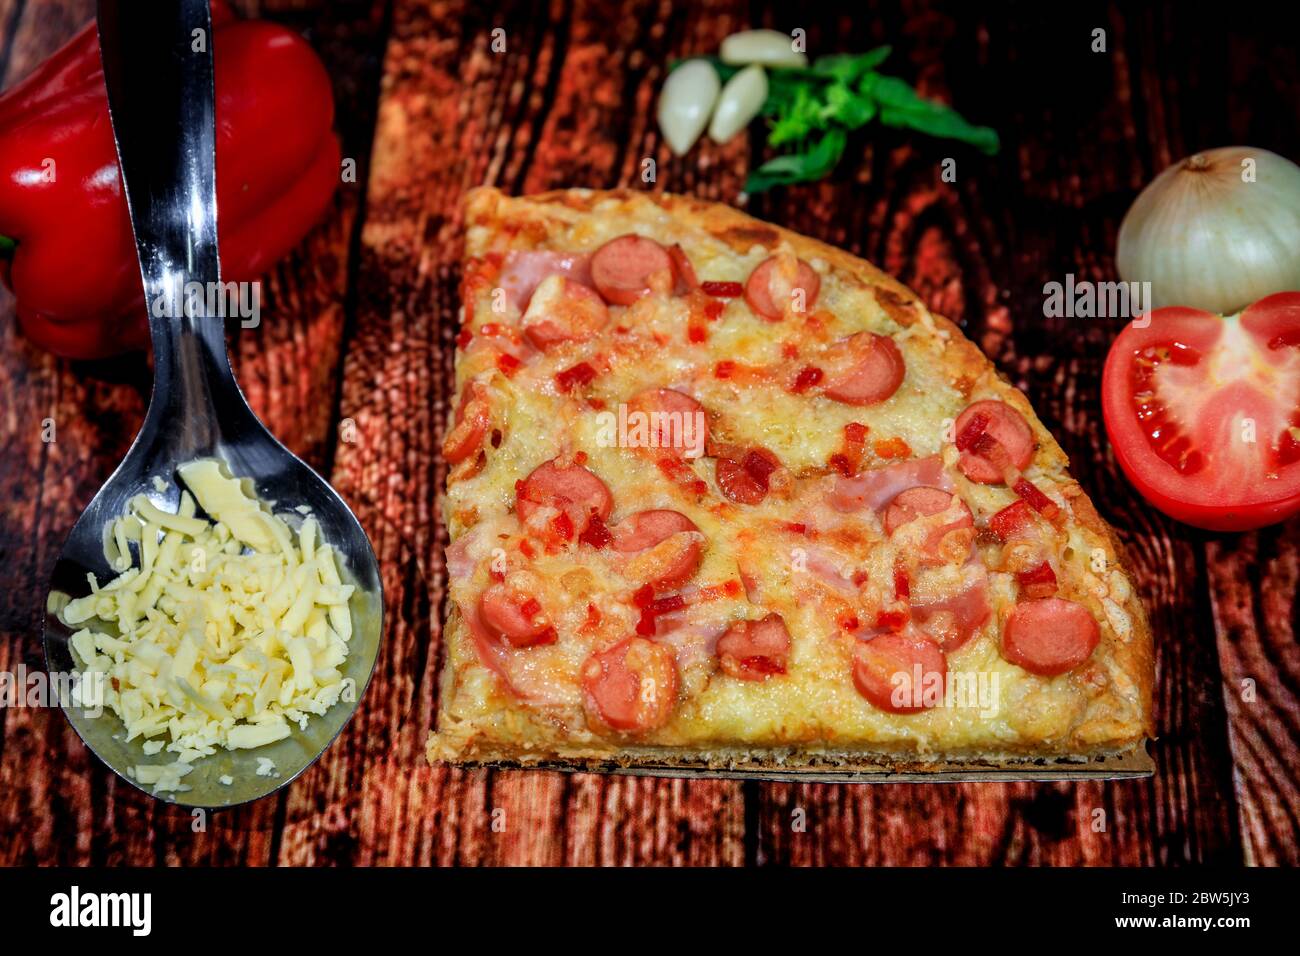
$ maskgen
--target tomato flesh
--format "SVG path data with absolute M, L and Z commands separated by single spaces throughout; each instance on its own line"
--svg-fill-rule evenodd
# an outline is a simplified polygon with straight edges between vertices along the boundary
M 1300 510 L 1300 293 L 1281 293 L 1256 302 L 1236 316 L 1222 317 L 1183 307 L 1160 308 L 1130 323 L 1117 338 L 1108 355 L 1103 378 L 1103 406 L 1107 430 L 1122 469 L 1146 499 L 1177 520 L 1212 530 L 1247 530 L 1285 519 Z
M 1130 366 L 1129 381 L 1134 409 L 1152 448 L 1160 458 L 1182 475 L 1192 475 L 1204 468 L 1204 455 L 1192 447 L 1190 437 L 1185 434 L 1160 397 L 1155 381 L 1158 370 L 1166 364 L 1188 367 L 1199 365 L 1203 355 L 1196 349 L 1176 340 L 1145 347 L 1135 354 Z

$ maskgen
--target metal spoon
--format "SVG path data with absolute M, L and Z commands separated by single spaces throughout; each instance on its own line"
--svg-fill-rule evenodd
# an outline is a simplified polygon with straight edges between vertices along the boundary
M 381 581 L 371 544 L 351 511 L 323 479 L 279 443 L 253 414 L 233 378 L 221 316 L 166 316 L 175 310 L 149 308 L 155 367 L 153 391 L 143 426 L 126 457 L 76 522 L 53 571 L 44 634 L 49 673 L 69 676 L 77 669 L 69 647 L 70 631 L 56 613 L 69 598 L 88 593 L 88 572 L 102 582 L 116 576 L 105 554 L 106 528 L 141 493 L 165 510 L 176 511 L 181 495 L 176 467 L 197 458 L 220 458 L 235 477 L 250 479 L 256 495 L 292 524 L 302 521 L 297 506 L 307 506 L 320 525 L 320 535 L 337 549 L 343 581 L 357 585 L 351 604 L 354 627 L 343 671 L 356 692 L 280 742 L 251 750 L 223 751 L 199 760 L 182 782 L 193 789 L 158 796 L 186 806 L 224 807 L 260 798 L 287 784 L 320 756 L 355 710 L 373 671 L 382 632 Z M 219 279 L 216 215 L 214 97 L 210 14 L 206 0 L 151 4 L 130 0 L 99 0 L 98 27 L 112 123 L 148 304 L 195 281 L 212 290 Z M 141 786 L 127 774 L 128 767 L 175 761 L 174 752 L 145 757 L 140 738 L 127 743 L 122 722 L 107 709 L 96 718 L 60 694 L 64 711 L 87 746 L 128 782 Z M 274 776 L 256 775 L 262 756 L 274 762 Z M 159 491 L 155 476 L 167 483 Z

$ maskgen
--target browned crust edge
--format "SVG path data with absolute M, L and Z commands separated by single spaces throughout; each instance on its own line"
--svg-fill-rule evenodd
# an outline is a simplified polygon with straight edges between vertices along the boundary
M 459 765 L 489 767 L 495 769 L 543 769 L 570 772 L 601 772 L 713 779 L 748 779 L 801 782 L 889 782 L 928 781 L 937 778 L 954 781 L 980 781 L 1136 778 L 1153 775 L 1154 764 L 1142 740 L 1127 748 L 1070 756 L 1021 755 L 995 759 L 979 756 L 925 760 L 857 752 L 792 753 L 796 763 L 783 759 L 706 757 L 684 750 L 671 750 L 656 754 L 633 752 L 584 757 L 498 755 L 492 752 L 478 753 L 474 758 L 454 761 Z

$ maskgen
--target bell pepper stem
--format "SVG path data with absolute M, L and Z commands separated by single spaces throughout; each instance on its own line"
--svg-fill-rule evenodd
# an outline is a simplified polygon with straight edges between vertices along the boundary
M 0 235 L 0 259 L 9 258 L 12 254 L 17 245 L 16 241 L 4 235 Z

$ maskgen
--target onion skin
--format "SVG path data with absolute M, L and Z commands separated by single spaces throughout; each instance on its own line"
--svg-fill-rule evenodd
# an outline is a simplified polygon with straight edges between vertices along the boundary
M 1235 314 L 1250 303 L 1277 292 L 1300 289 L 1300 167 L 1269 150 L 1239 146 L 1208 150 L 1168 167 L 1140 193 L 1120 227 L 1116 260 L 1120 277 L 1128 282 L 1151 282 L 1151 301 L 1142 302 L 1146 309 L 1180 305 L 1225 315 Z M 1243 182 L 1243 160 L 1255 160 L 1255 182 Z

